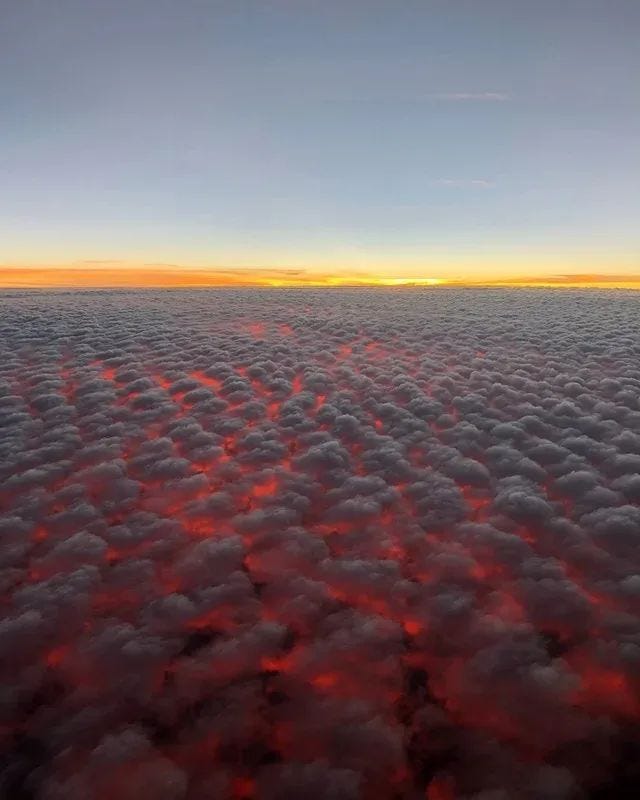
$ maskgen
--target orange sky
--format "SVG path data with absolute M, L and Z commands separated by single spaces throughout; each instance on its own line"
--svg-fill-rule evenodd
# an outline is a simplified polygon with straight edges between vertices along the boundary
M 383 274 L 367 274 L 361 271 L 343 271 L 259 268 L 223 269 L 218 268 L 198 269 L 167 264 L 125 265 L 118 262 L 86 262 L 85 265 L 65 265 L 57 267 L 27 266 L 0 266 L 0 288 L 28 288 L 177 287 L 232 286 L 346 286 L 350 285 L 397 286 L 419 285 L 424 286 L 450 285 L 455 286 L 491 285 L 495 286 L 602 287 L 640 288 L 640 273 L 613 274 L 593 273 L 510 275 L 506 272 L 499 276 L 450 277 L 440 278 L 436 274 L 420 277 L 414 273 L 408 277 L 388 277 Z

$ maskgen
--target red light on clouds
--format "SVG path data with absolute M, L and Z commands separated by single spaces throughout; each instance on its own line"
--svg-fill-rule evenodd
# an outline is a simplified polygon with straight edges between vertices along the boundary
M 350 326 L 326 306 L 281 323 L 283 309 L 246 308 L 232 294 L 218 324 L 196 296 L 157 342 L 145 316 L 131 309 L 129 328 L 110 324 L 77 344 L 33 362 L 34 342 L 18 340 L 6 354 L 7 384 L 0 401 L 19 444 L 7 448 L 11 473 L 3 476 L 3 601 L 8 622 L 0 632 L 10 668 L 0 675 L 14 691 L 5 736 L 23 759 L 21 735 L 48 742 L 53 757 L 42 768 L 51 784 L 87 797 L 126 797 L 147 787 L 170 800 L 212 796 L 242 800 L 304 795 L 310 787 L 352 800 L 452 800 L 495 792 L 524 797 L 530 784 L 553 789 L 558 800 L 601 790 L 570 754 L 584 747 L 600 759 L 598 776 L 624 769 L 599 738 L 604 730 L 625 730 L 640 720 L 640 685 L 632 667 L 636 627 L 637 440 L 633 402 L 635 353 L 598 360 L 618 328 L 587 357 L 564 338 L 554 354 L 535 360 L 547 311 L 534 324 L 522 306 L 518 332 L 476 308 L 477 331 L 446 312 L 394 314 L 373 298 L 376 314 L 344 307 Z M 486 347 L 489 323 L 505 327 L 493 345 Z

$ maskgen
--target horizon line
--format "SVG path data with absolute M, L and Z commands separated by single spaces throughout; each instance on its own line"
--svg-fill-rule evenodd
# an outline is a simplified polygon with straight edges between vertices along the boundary
M 0 266 L 0 289 L 90 289 L 197 288 L 444 288 L 518 287 L 545 288 L 611 288 L 640 289 L 640 272 L 635 274 L 577 273 L 534 274 L 478 277 L 473 276 L 440 277 L 435 275 L 402 277 L 358 272 L 314 272 L 301 269 L 258 267 L 246 268 L 182 268 L 173 264 L 149 264 L 126 268 L 121 266 L 95 267 L 96 263 L 115 264 L 107 261 L 101 262 L 91 261 L 82 266 L 46 267 Z

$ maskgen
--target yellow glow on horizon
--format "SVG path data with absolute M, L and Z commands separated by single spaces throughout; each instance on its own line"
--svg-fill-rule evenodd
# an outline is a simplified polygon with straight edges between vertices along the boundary
M 405 286 L 409 285 L 422 286 L 434 286 L 448 283 L 447 280 L 443 278 L 429 277 L 423 278 L 379 278 L 375 281 L 377 285 L 388 286 Z
M 389 275 L 345 270 L 330 270 L 257 267 L 253 268 L 197 268 L 158 264 L 124 264 L 106 261 L 104 265 L 16 266 L 0 266 L 0 288 L 163 288 L 248 287 L 346 287 L 351 286 L 401 288 L 422 287 L 476 287 L 611 288 L 640 289 L 640 272 L 611 274 L 600 272 L 583 273 L 569 272 L 553 274 L 532 270 L 523 275 L 516 272 L 480 275 L 461 272 L 460 276 L 423 276 L 397 277 Z

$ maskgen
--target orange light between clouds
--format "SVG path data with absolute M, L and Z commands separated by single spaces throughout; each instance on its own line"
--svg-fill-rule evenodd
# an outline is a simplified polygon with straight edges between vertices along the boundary
M 0 267 L 0 288 L 68 288 L 164 288 L 249 287 L 369 287 L 475 287 L 611 288 L 640 289 L 640 274 L 579 274 L 500 277 L 447 278 L 431 276 L 425 277 L 397 277 L 351 273 L 313 272 L 304 270 L 259 268 L 229 269 L 203 269 L 147 267 Z

